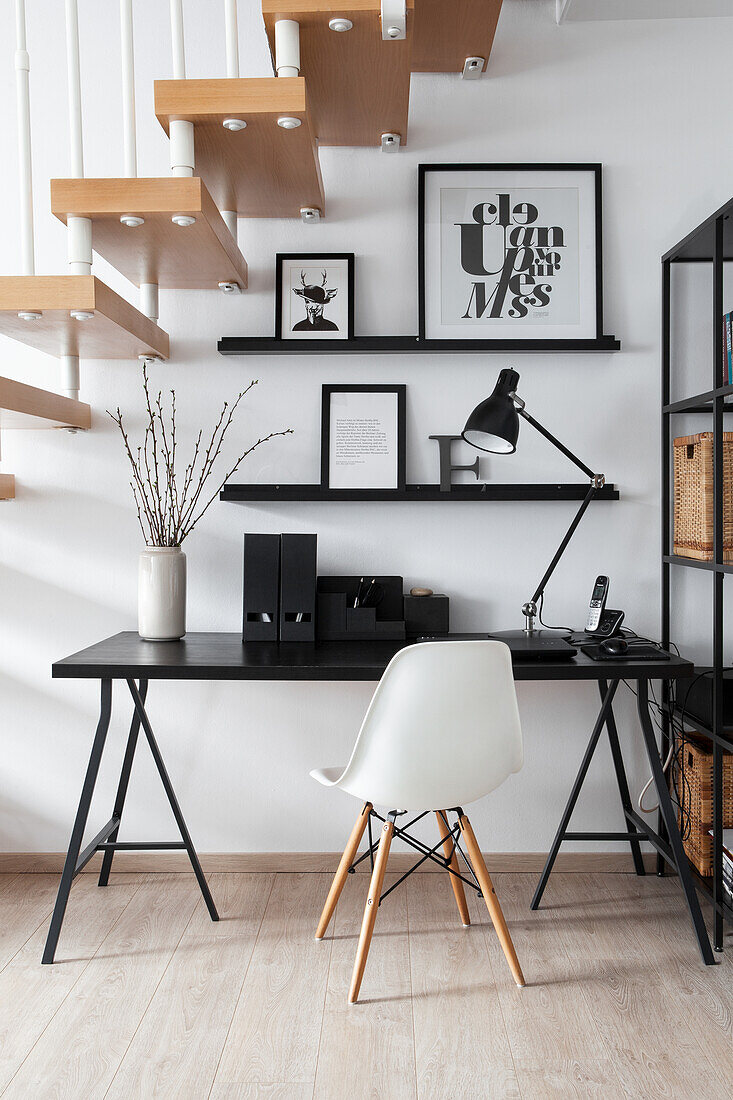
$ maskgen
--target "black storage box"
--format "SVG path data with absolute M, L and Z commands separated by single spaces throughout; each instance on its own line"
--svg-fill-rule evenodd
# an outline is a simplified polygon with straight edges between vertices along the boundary
M 704 666 L 696 667 L 696 676 L 688 680 L 678 680 L 676 691 L 676 703 L 684 712 L 685 719 L 693 722 L 697 720 L 706 728 L 711 729 L 713 721 L 713 670 Z M 723 720 L 726 727 L 733 727 L 733 668 L 728 668 L 723 670 Z
M 434 594 L 430 596 L 422 596 L 404 595 L 404 613 L 406 637 L 416 637 L 422 634 L 440 634 L 449 632 L 449 597 L 442 594 Z

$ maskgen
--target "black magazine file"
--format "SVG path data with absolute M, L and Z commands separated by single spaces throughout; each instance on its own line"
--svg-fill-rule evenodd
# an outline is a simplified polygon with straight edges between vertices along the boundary
M 316 594 L 316 570 L 317 538 L 316 534 L 296 534 L 285 533 L 280 536 L 280 642 L 294 641 L 313 642 L 315 638 Z
M 277 641 L 279 625 L 280 534 L 248 534 L 244 534 L 243 574 L 243 621 L 242 638 L 244 642 L 257 641 Z

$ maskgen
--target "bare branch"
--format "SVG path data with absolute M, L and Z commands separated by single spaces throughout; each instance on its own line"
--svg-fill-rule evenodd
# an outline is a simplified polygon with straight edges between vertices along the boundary
M 185 466 L 180 490 L 176 474 L 177 447 L 176 400 L 175 391 L 171 390 L 170 411 L 164 405 L 161 390 L 153 400 L 150 390 L 147 363 L 143 363 L 142 375 L 146 418 L 141 442 L 134 453 L 120 407 L 108 414 L 120 431 L 132 473 L 130 484 L 141 531 L 148 545 L 177 546 L 188 536 L 216 498 L 227 480 L 236 472 L 246 457 L 262 444 L 278 436 L 292 434 L 292 429 L 272 433 L 260 438 L 242 453 L 220 482 L 215 490 L 202 505 L 202 494 L 209 484 L 222 452 L 223 445 L 241 401 L 257 382 L 253 379 L 232 404 L 225 402 L 205 447 L 202 446 L 203 431 L 198 431 L 191 459 Z

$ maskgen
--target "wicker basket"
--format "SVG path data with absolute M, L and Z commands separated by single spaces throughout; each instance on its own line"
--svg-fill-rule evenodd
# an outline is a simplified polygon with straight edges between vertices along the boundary
M 684 749 L 683 769 L 685 782 L 685 823 L 680 819 L 680 828 L 689 821 L 689 836 L 684 842 L 685 851 L 689 860 L 701 875 L 710 876 L 713 872 L 713 842 L 709 832 L 713 823 L 712 791 L 713 787 L 713 759 L 712 746 L 709 740 L 700 736 L 692 737 L 687 734 Z M 723 753 L 723 828 L 733 828 L 733 753 Z M 682 791 L 677 791 L 677 798 L 681 797 Z
M 713 488 L 713 433 L 707 432 L 674 439 L 674 554 L 707 561 L 713 560 L 713 529 L 714 511 Z M 733 433 L 727 432 L 723 434 L 723 521 L 724 563 L 733 563 Z

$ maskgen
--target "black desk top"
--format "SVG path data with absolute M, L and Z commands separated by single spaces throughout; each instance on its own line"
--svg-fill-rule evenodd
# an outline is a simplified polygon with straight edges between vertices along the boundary
M 190 633 L 178 642 L 145 642 L 134 632 L 121 632 L 53 664 L 52 675 L 57 678 L 219 680 L 274 680 L 375 681 L 379 679 L 393 655 L 407 643 L 391 641 L 320 642 L 315 644 L 262 642 L 243 644 L 239 633 Z M 632 658 L 597 663 L 580 653 L 570 660 L 542 661 L 514 661 L 515 680 L 567 680 L 674 679 L 693 676 L 693 663 L 674 656 L 670 660 L 635 662 Z

